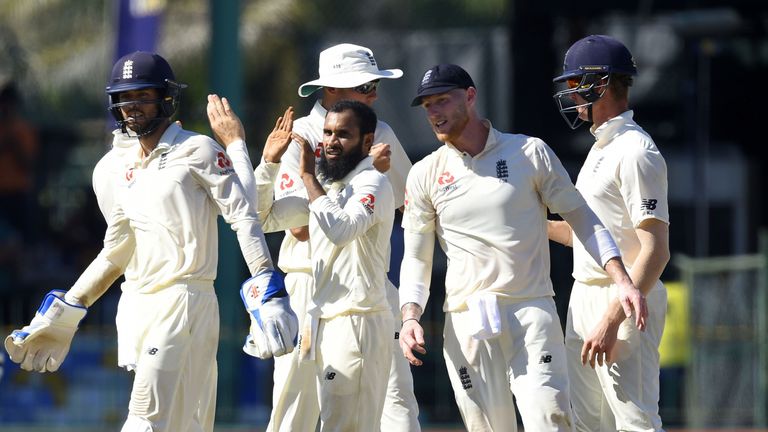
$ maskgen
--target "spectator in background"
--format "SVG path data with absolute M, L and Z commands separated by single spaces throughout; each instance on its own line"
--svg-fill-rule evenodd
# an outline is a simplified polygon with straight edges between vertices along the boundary
M 30 234 L 27 222 L 30 218 L 34 190 L 35 164 L 38 154 L 38 140 L 36 131 L 21 115 L 21 99 L 15 82 L 9 82 L 2 85 L 0 89 L 0 217 L 16 230 L 26 237 Z

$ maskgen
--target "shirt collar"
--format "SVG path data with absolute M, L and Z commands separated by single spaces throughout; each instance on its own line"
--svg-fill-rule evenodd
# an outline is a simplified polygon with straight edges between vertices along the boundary
M 610 119 L 596 128 L 592 127 L 591 126 L 590 131 L 596 140 L 595 146 L 599 147 L 603 147 L 612 141 L 616 134 L 622 130 L 622 127 L 628 123 L 634 123 L 633 118 L 633 110 L 628 110 Z
M 498 145 L 500 132 L 493 128 L 491 121 L 487 119 L 483 119 L 482 122 L 489 130 L 485 145 L 482 151 L 475 156 L 476 158 L 481 156 L 488 151 L 494 148 Z M 465 153 L 457 149 L 453 144 L 446 142 L 445 145 L 456 153 L 463 156 Z
M 318 99 L 315 103 L 310 113 L 310 116 L 316 118 L 321 119 L 324 123 L 324 120 L 327 114 L 327 110 L 322 106 L 322 100 Z

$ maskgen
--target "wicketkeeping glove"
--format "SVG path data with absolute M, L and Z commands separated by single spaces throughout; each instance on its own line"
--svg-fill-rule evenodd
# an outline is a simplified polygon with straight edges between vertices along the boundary
M 65 290 L 52 290 L 45 297 L 35 316 L 29 324 L 20 330 L 15 330 L 5 338 L 4 344 L 5 348 L 13 362 L 20 364 L 21 368 L 28 371 L 51 372 L 58 370 L 68 353 L 72 339 L 81 321 L 85 316 L 87 311 L 86 307 L 70 304 L 64 301 Z
M 250 333 L 246 339 L 243 349 L 247 354 L 263 359 L 284 355 L 293 351 L 298 331 L 298 320 L 296 315 L 290 307 L 288 294 L 285 288 L 282 276 L 275 271 L 269 270 L 260 273 L 245 281 L 241 287 L 241 297 L 251 319 Z

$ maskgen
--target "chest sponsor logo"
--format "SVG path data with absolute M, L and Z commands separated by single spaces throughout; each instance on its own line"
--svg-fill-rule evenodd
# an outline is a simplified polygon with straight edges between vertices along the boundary
M 404 192 L 404 206 L 407 207 L 408 207 L 409 203 L 409 198 L 407 189 L 405 189 Z
M 362 203 L 366 210 L 369 214 L 373 214 L 374 210 L 375 197 L 371 194 L 368 194 L 359 201 Z
M 280 184 L 279 186 L 281 191 L 284 190 L 291 188 L 295 184 L 293 179 L 286 173 L 283 173 L 281 177 Z
M 502 159 L 496 162 L 496 175 L 498 179 L 504 182 L 507 182 L 509 176 L 509 172 L 508 168 L 507 161 Z
M 223 170 L 218 172 L 219 175 L 227 175 L 235 172 L 232 167 L 232 163 L 224 152 L 217 152 L 217 158 L 216 165 Z
M 457 185 L 453 184 L 455 180 L 455 178 L 449 171 L 445 171 L 439 176 L 437 181 L 440 186 L 439 190 L 442 192 L 447 192 L 452 191 L 457 189 Z

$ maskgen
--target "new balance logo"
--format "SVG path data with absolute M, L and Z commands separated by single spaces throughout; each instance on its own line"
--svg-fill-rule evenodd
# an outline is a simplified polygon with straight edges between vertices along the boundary
M 333 380 L 335 378 L 336 374 L 335 372 L 327 372 L 325 376 L 325 379 L 328 380 Z
M 643 210 L 655 210 L 658 201 L 655 199 L 642 199 L 640 209 Z
M 461 383 L 464 390 L 467 390 L 473 387 L 471 381 L 471 379 L 467 371 L 467 367 L 461 366 L 458 371 Z
M 551 363 L 552 359 L 552 356 L 550 355 L 544 355 L 543 357 L 542 355 L 539 361 L 539 364 Z
M 159 351 L 158 348 L 151 347 L 147 352 L 150 355 L 155 355 Z

